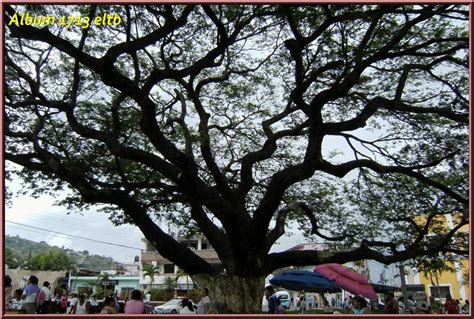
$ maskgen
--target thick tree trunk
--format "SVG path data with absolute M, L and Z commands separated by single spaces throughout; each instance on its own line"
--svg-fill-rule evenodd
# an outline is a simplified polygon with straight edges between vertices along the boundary
M 242 314 L 261 313 L 261 307 L 264 290 L 264 277 L 243 277 L 227 275 L 210 276 L 201 274 L 192 276 L 194 280 L 198 283 L 201 288 L 208 287 L 211 301 L 211 308 L 222 314 L 227 313 Z

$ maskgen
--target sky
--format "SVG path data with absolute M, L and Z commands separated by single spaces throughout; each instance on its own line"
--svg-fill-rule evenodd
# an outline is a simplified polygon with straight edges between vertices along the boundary
M 111 257 L 116 261 L 132 265 L 135 256 L 140 256 L 141 249 L 145 249 L 145 245 L 142 241 L 143 236 L 138 228 L 130 225 L 115 226 L 108 220 L 106 215 L 93 210 L 87 211 L 80 215 L 76 213 L 67 214 L 65 207 L 54 206 L 55 199 L 49 196 L 44 196 L 37 199 L 26 196 L 13 198 L 11 207 L 5 207 L 5 233 L 12 236 L 16 236 L 38 242 L 44 241 L 50 245 L 72 249 L 78 251 L 88 250 L 92 254 L 96 254 Z M 282 251 L 308 241 L 303 235 L 296 230 L 296 225 L 294 225 L 291 236 L 283 236 L 272 249 L 272 251 Z M 382 264 L 375 262 L 370 262 L 371 279 L 374 283 L 379 281 L 380 275 L 384 268 Z M 385 270 L 385 275 L 388 280 L 387 285 L 398 285 L 399 279 L 395 275 L 393 266 Z M 71 236 L 76 236 L 91 239 L 87 240 Z M 127 248 L 122 246 L 127 246 L 135 248 Z
M 5 235 L 17 236 L 37 242 L 44 241 L 50 245 L 72 249 L 76 251 L 86 250 L 90 253 L 110 257 L 119 262 L 127 264 L 133 264 L 135 256 L 140 256 L 141 250 L 145 250 L 145 245 L 142 240 L 144 236 L 137 227 L 130 225 L 115 226 L 110 222 L 105 214 L 92 209 L 79 213 L 72 212 L 68 214 L 67 208 L 54 205 L 56 199 L 48 195 L 44 195 L 37 199 L 25 195 L 16 197 L 12 196 L 11 204 L 5 207 Z M 287 227 L 289 235 L 282 236 L 272 248 L 272 252 L 284 251 L 297 245 L 309 241 L 297 230 L 297 224 Z M 351 156 L 347 152 L 347 148 L 342 141 L 335 138 L 326 141 L 327 145 L 332 145 L 326 149 L 328 153 L 336 148 L 342 151 L 334 160 L 349 160 Z M 370 263 L 371 280 L 376 283 L 380 278 L 380 274 L 384 268 L 382 264 L 375 262 Z M 394 275 L 393 267 L 385 270 L 385 275 L 389 280 L 388 285 L 397 285 L 399 280 Z M 6 181 L 6 187 L 13 192 L 23 186 L 19 180 Z M 363 132 L 358 132 L 362 135 L 367 135 Z
M 51 196 L 43 195 L 37 199 L 24 195 L 18 197 L 12 196 L 11 205 L 5 205 L 5 234 L 39 242 L 44 241 L 50 245 L 68 248 L 78 251 L 87 250 L 91 253 L 111 257 L 115 260 L 124 263 L 133 263 L 135 256 L 140 255 L 141 250 L 146 248 L 142 240 L 144 236 L 137 227 L 129 225 L 115 226 L 110 222 L 105 214 L 92 209 L 79 213 L 72 212 L 68 214 L 67 208 L 54 205 L 57 200 Z M 298 231 L 296 223 L 286 229 L 288 234 L 281 237 L 272 248 L 272 252 L 282 251 L 309 241 Z M 347 150 L 347 146 L 339 138 L 328 138 L 325 142 L 328 146 L 325 153 L 329 154 L 335 148 L 341 150 Z M 6 188 L 14 193 L 22 187 L 21 181 L 14 179 L 10 181 L 5 181 Z M 351 156 L 342 151 L 335 160 L 352 160 Z M 16 165 L 8 162 L 6 169 L 11 165 Z M 82 239 L 72 236 L 79 236 L 90 240 Z M 365 132 L 358 132 L 363 136 Z M 128 246 L 134 248 L 127 248 L 122 246 Z
M 87 211 L 82 214 L 72 213 L 68 215 L 65 207 L 54 206 L 55 199 L 47 195 L 37 199 L 26 196 L 12 198 L 12 207 L 5 207 L 5 235 L 16 236 L 38 242 L 44 241 L 50 245 L 72 249 L 78 251 L 88 250 L 92 254 L 96 254 L 111 257 L 116 261 L 128 264 L 133 264 L 135 256 L 140 256 L 141 250 L 146 248 L 142 240 L 143 236 L 138 228 L 130 225 L 115 226 L 108 220 L 106 215 L 93 210 Z M 282 251 L 308 241 L 303 235 L 296 230 L 296 224 L 291 230 L 292 236 L 283 236 L 272 249 L 272 251 Z M 384 266 L 375 262 L 370 264 L 371 280 L 377 282 Z M 398 281 L 393 275 L 393 266 L 386 270 L 386 276 L 389 280 L 388 285 L 396 285 Z M 91 240 L 81 239 L 73 236 L 86 238 Z M 122 246 L 127 246 L 135 248 L 127 248 Z
M 78 251 L 87 250 L 91 253 L 111 257 L 115 260 L 124 263 L 133 263 L 134 257 L 140 254 L 141 249 L 145 249 L 145 245 L 142 241 L 143 235 L 137 227 L 129 225 L 115 226 L 110 222 L 105 214 L 92 210 L 85 211 L 81 214 L 75 213 L 67 214 L 67 208 L 54 206 L 55 198 L 45 195 L 37 199 L 27 196 L 13 197 L 11 207 L 5 206 L 5 234 L 35 241 L 44 241 L 50 245 L 68 248 Z M 273 249 L 275 251 L 285 250 L 306 241 L 303 235 L 293 230 L 291 237 L 282 237 Z M 7 183 L 7 187 L 17 188 L 18 182 Z M 78 238 L 73 236 L 83 237 L 91 240 Z M 128 248 L 122 246 L 134 247 Z

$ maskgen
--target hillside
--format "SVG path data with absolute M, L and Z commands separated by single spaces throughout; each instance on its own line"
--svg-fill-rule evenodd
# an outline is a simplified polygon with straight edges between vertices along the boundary
M 6 235 L 4 243 L 5 247 L 5 263 L 10 268 L 18 268 L 33 267 L 31 263 L 28 265 L 28 261 L 34 260 L 36 256 L 51 254 L 57 256 L 65 256 L 66 262 L 70 262 L 74 268 L 85 268 L 91 270 L 95 270 L 114 269 L 119 264 L 109 257 L 91 254 L 86 250 L 82 251 L 76 251 L 62 247 L 52 246 L 43 241 L 41 242 L 36 242 L 18 237 Z

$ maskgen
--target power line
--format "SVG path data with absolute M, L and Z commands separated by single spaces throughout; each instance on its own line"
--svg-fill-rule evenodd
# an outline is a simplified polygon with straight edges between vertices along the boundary
M 79 218 L 75 218 L 70 215 L 55 215 L 50 213 L 42 212 L 34 212 L 36 213 L 26 215 L 28 219 L 33 219 L 41 221 L 45 221 L 63 225 L 67 224 L 72 225 L 77 228 L 82 227 L 90 229 L 90 223 L 83 219 Z M 106 226 L 99 226 L 103 231 L 114 236 L 137 235 L 136 231 L 132 229 L 121 229 L 119 228 L 115 229 L 113 233 L 110 232 L 110 228 Z M 5 217 L 8 218 L 8 210 Z M 97 225 L 94 225 L 94 228 L 97 228 Z M 128 226 L 127 224 L 122 226 Z
M 91 239 L 89 238 L 79 236 L 68 234 L 63 233 L 46 229 L 33 226 L 15 222 L 4 220 L 9 223 L 31 228 L 39 230 L 48 232 L 49 233 L 53 233 L 69 237 L 73 237 L 76 238 L 95 242 L 110 245 L 139 250 L 141 251 L 144 249 L 135 247 L 118 244 L 111 243 L 103 241 Z
M 68 227 L 72 226 L 76 229 L 89 230 L 99 230 L 102 234 L 106 234 L 110 236 L 116 237 L 121 239 L 125 236 L 136 236 L 137 234 L 134 230 L 129 231 L 125 229 L 114 229 L 114 232 L 110 231 L 110 227 L 105 226 L 101 226 L 97 227 L 96 224 L 92 227 L 90 223 L 87 225 L 84 223 L 79 223 L 75 220 L 60 219 L 60 220 L 54 218 L 50 218 L 46 216 L 32 216 L 28 215 L 28 219 L 33 222 L 40 222 L 43 224 L 54 224 L 54 226 L 68 226 Z

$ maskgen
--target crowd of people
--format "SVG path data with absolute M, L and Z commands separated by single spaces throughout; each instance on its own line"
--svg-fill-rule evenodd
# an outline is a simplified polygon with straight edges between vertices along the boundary
M 150 306 L 151 292 L 145 294 L 138 290 L 134 290 L 121 309 L 116 294 L 112 294 L 99 301 L 94 296 L 90 299 L 83 293 L 71 293 L 69 297 L 66 293 L 52 293 L 49 281 L 44 281 L 40 288 L 38 278 L 33 275 L 28 278 L 27 285 L 22 289 L 13 290 L 10 277 L 5 275 L 4 301 L 7 310 L 25 314 L 42 314 L 53 313 L 76 314 L 116 314 L 122 312 L 126 314 L 135 314 L 152 313 L 154 308 Z M 469 314 L 469 300 L 454 300 L 450 294 L 446 295 L 444 304 L 430 296 L 428 303 L 417 304 L 413 297 L 409 296 L 406 303 L 403 297 L 396 298 L 390 291 L 386 296 L 383 312 L 387 314 L 414 314 L 418 313 L 431 314 Z M 208 289 L 204 287 L 201 291 L 201 299 L 196 306 L 190 298 L 182 298 L 180 314 L 206 314 L 213 313 Z M 372 314 L 372 309 L 376 309 L 377 305 L 368 303 L 366 299 L 360 296 L 352 296 L 344 301 L 343 306 L 345 312 L 349 314 Z M 272 286 L 266 286 L 264 293 L 268 303 L 268 313 L 273 314 L 283 314 L 286 310 L 281 303 L 280 299 L 276 297 Z M 298 306 L 302 309 L 306 308 L 307 299 L 304 290 L 298 298 Z M 332 314 L 335 301 L 331 302 L 324 298 L 322 302 L 323 309 L 330 309 Z
M 340 314 L 344 313 L 351 314 L 370 314 L 382 310 L 386 314 L 469 314 L 469 301 L 455 300 L 447 293 L 444 304 L 439 301 L 432 296 L 429 299 L 429 303 L 425 303 L 417 304 L 413 296 L 409 296 L 406 303 L 403 297 L 396 298 L 392 292 L 386 294 L 385 304 L 371 303 L 361 296 L 351 296 L 345 299 L 343 303 L 340 305 L 342 309 L 335 310 L 336 300 L 329 301 L 324 297 L 321 305 L 325 313 L 329 313 Z M 264 293 L 265 297 L 268 302 L 268 313 L 273 314 L 284 314 L 286 310 L 282 307 L 281 302 L 274 294 L 274 289 L 271 285 L 264 288 Z M 307 299 L 303 290 L 302 295 L 298 296 L 299 304 L 295 309 L 299 312 L 304 313 L 304 303 Z
M 469 301 L 465 300 L 462 304 L 460 300 L 454 300 L 450 294 L 446 294 L 445 303 L 443 304 L 432 296 L 429 299 L 429 303 L 422 303 L 418 305 L 412 296 L 409 296 L 406 304 L 403 297 L 395 298 L 394 293 L 388 293 L 385 302 L 384 313 L 389 314 L 405 314 L 410 313 L 414 314 L 418 313 L 431 314 L 469 314 Z
M 94 295 L 90 298 L 84 293 L 79 293 L 73 292 L 68 295 L 65 291 L 53 293 L 49 281 L 44 281 L 42 287 L 39 286 L 39 281 L 36 276 L 32 275 L 28 278 L 27 285 L 22 289 L 13 290 L 12 285 L 12 281 L 9 276 L 5 276 L 4 283 L 4 304 L 7 311 L 25 314 L 45 314 L 52 313 L 75 314 L 116 314 L 120 313 L 131 314 L 136 314 L 153 313 L 153 308 L 150 303 L 151 295 L 149 291 L 145 294 L 138 290 L 132 291 L 130 298 L 126 298 L 123 307 L 120 306 L 116 293 L 105 297 L 99 301 Z M 204 287 L 201 291 L 202 297 L 198 304 L 194 305 L 190 298 L 182 298 L 180 313 L 187 314 L 203 314 L 212 313 L 210 306 L 209 290 Z
M 44 281 L 42 287 L 39 287 L 39 281 L 37 277 L 33 275 L 28 278 L 27 284 L 25 288 L 12 291 L 11 280 L 10 276 L 5 276 L 5 294 L 4 292 L 6 310 L 16 312 L 23 314 L 46 314 L 51 313 L 74 314 L 107 313 L 101 311 L 109 311 L 111 304 L 116 311 L 116 296 L 109 296 L 104 298 L 103 307 L 99 307 L 99 301 L 94 297 L 88 300 L 86 294 L 73 292 L 69 295 L 65 292 L 56 291 L 54 294 L 51 290 L 51 286 L 48 281 Z M 141 299 L 141 292 L 137 290 L 132 294 L 132 298 L 137 296 L 137 292 Z M 112 298 L 113 302 L 110 301 Z

